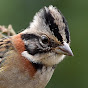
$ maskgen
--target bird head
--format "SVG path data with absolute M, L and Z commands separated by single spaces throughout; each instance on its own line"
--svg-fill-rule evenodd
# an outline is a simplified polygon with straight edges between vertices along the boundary
M 58 64 L 66 55 L 73 56 L 72 49 L 71 51 L 70 44 L 70 35 L 69 30 L 66 19 L 65 18 L 59 10 L 55 7 L 53 7 L 52 5 L 48 7 L 45 7 L 38 12 L 34 17 L 32 22 L 31 22 L 29 27 L 24 30 L 21 34 L 21 37 L 25 45 L 25 51 L 22 52 L 22 56 L 23 56 L 33 63 L 40 63 L 45 65 L 52 66 Z

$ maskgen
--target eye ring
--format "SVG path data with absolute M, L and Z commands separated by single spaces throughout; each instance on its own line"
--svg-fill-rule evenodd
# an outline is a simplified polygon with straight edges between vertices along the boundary
M 46 35 L 42 35 L 41 38 L 41 42 L 44 44 L 48 44 L 49 43 L 49 39 Z

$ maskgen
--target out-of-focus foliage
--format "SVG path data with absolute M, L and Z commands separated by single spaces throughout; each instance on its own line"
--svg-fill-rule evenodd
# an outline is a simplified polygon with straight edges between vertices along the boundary
M 68 22 L 71 35 L 71 47 L 74 53 L 74 57 L 68 57 L 63 60 L 57 67 L 53 76 L 51 80 L 47 86 L 46 88 L 88 88 L 88 0 L 0 0 L 0 25 L 6 25 L 12 24 L 14 29 L 17 31 L 15 32 L 20 32 L 21 30 L 26 28 L 27 27 L 28 27 L 30 21 L 32 21 L 32 19 L 35 14 L 38 10 L 44 6 L 53 5 L 60 9 L 62 13 L 63 13 L 66 18 Z

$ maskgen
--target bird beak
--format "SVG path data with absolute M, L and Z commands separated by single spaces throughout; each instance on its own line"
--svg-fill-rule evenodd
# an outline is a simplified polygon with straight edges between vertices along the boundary
M 56 52 L 62 54 L 70 56 L 74 56 L 72 51 L 68 44 L 65 42 L 64 41 L 63 45 L 59 46 L 59 49 L 56 49 Z

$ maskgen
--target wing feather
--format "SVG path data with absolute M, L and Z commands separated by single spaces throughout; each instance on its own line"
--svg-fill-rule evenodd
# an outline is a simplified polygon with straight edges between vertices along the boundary
M 2 63 L 4 62 L 6 55 L 8 52 L 14 49 L 12 45 L 11 40 L 10 38 L 4 38 L 0 39 L 0 67 L 2 67 Z

